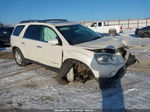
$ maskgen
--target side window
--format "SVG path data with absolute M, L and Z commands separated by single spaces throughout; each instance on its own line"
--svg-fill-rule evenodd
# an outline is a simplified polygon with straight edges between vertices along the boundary
M 26 25 L 19 25 L 18 27 L 17 25 L 13 33 L 14 36 L 19 36 L 21 32 L 25 26 Z
M 24 35 L 24 39 L 25 38 L 36 40 L 40 40 L 41 32 L 41 30 L 42 26 L 40 25 L 30 25 L 27 29 Z
M 102 23 L 100 22 L 99 21 L 98 26 L 102 26 Z
M 96 27 L 97 23 L 93 23 L 92 22 L 91 27 Z
M 48 42 L 50 40 L 52 40 L 58 38 L 57 34 L 54 32 L 54 30 L 46 26 L 43 26 L 42 29 L 41 37 L 41 41 Z

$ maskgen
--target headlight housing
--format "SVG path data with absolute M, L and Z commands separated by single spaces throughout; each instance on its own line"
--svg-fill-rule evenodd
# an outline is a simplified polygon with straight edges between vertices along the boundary
M 102 65 L 110 64 L 117 65 L 123 63 L 124 63 L 124 59 L 120 56 L 118 54 L 118 56 L 114 54 L 106 53 L 100 54 L 102 53 L 97 53 L 96 55 L 95 53 L 95 58 L 98 63 Z

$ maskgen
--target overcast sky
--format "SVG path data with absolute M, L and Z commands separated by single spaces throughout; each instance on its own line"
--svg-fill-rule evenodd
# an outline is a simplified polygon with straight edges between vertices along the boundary
M 29 19 L 46 19 L 59 18 L 67 19 L 73 21 L 81 21 L 102 20 L 111 20 L 126 19 L 130 19 L 145 18 L 150 17 L 150 0 L 0 0 L 0 22 L 2 22 L 5 24 L 17 24 L 19 21 Z

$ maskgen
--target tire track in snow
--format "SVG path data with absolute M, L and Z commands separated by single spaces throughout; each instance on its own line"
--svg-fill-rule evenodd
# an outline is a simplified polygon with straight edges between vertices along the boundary
M 13 89 L 17 88 L 18 89 L 23 87 L 28 88 L 26 87 L 31 88 L 33 89 L 34 88 L 39 88 L 46 83 L 50 83 L 48 82 L 50 81 L 42 81 L 42 83 L 38 83 L 39 81 L 37 79 L 41 80 L 45 80 L 46 79 L 47 80 L 47 78 L 44 78 L 40 75 L 35 74 L 37 73 L 32 74 L 34 73 L 30 74 L 32 73 L 28 73 L 24 75 L 28 75 L 30 75 L 25 78 L 24 76 L 20 79 L 12 82 L 4 82 L 7 83 L 2 86 L 0 86 L 0 94 L 1 94 L 10 90 L 11 91 Z M 48 71 L 44 72 L 43 71 L 42 75 L 46 74 L 47 77 L 48 76 L 50 75 L 47 75 Z M 22 75 L 21 73 L 20 75 Z M 35 78 L 36 77 L 36 80 Z
M 33 70 L 35 70 L 41 68 L 40 66 L 32 66 L 34 67 L 28 66 L 30 67 L 23 68 L 16 71 L 10 72 L 9 73 L 1 74 L 0 79 L 1 79 L 14 76 L 14 75 L 18 75 L 22 73 L 27 72 Z

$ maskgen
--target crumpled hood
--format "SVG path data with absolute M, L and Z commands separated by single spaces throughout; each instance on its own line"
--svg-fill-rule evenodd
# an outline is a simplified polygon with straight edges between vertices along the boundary
M 121 40 L 115 38 L 109 37 L 102 37 L 102 38 L 88 42 L 87 42 L 80 44 L 75 45 L 75 46 L 82 47 L 82 48 L 94 50 L 95 49 L 116 49 L 124 46 L 124 45 L 121 41 Z

